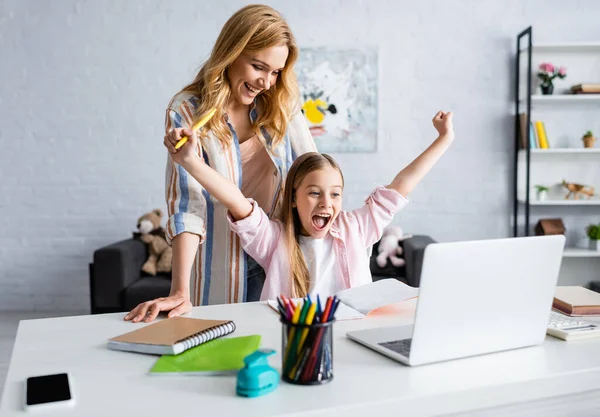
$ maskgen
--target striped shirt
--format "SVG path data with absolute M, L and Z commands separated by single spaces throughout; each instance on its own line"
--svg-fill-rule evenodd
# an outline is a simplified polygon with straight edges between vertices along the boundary
M 247 256 L 242 247 L 238 236 L 230 229 L 227 217 L 227 208 L 213 197 L 191 176 L 181 167 L 167 157 L 165 191 L 169 218 L 166 225 L 168 243 L 181 232 L 190 232 L 200 236 L 200 244 L 192 269 L 190 287 L 191 303 L 196 306 L 201 305 L 241 302 L 246 301 L 246 278 Z M 298 155 L 317 150 L 302 113 L 298 113 L 290 121 L 283 141 L 275 148 L 268 152 L 277 171 L 277 188 L 269 212 L 276 213 L 282 201 L 284 180 L 291 165 Z M 242 173 L 239 141 L 233 127 L 228 123 L 232 136 L 232 144 L 224 150 L 220 141 L 210 132 L 197 151 L 207 164 L 242 188 Z M 200 103 L 199 99 L 191 94 L 184 92 L 173 97 L 166 112 L 165 130 L 167 132 L 174 128 L 191 128 L 196 109 Z M 252 109 L 250 118 L 256 119 L 256 110 Z

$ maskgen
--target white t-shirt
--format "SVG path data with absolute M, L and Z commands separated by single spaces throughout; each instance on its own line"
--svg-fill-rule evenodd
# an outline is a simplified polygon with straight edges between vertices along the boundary
M 309 294 L 313 296 L 319 295 L 321 299 L 331 296 L 344 289 L 338 266 L 333 243 L 333 237 L 328 234 L 324 239 L 317 239 L 310 237 L 300 236 L 299 240 L 299 244 L 305 260 L 311 280 Z

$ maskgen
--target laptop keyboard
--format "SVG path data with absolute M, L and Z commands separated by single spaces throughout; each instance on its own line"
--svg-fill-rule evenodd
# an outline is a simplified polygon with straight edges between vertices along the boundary
M 406 357 L 409 357 L 412 339 L 403 339 L 401 340 L 396 340 L 388 342 L 379 343 L 379 345 L 402 355 Z

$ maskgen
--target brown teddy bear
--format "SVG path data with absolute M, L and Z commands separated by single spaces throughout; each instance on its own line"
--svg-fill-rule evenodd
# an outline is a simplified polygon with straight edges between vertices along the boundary
M 147 261 L 142 265 L 142 271 L 150 275 L 156 275 L 157 272 L 170 273 L 172 265 L 172 248 L 168 244 L 165 237 L 165 230 L 160 226 L 163 213 L 160 209 L 156 209 L 151 212 L 143 215 L 138 220 L 137 226 L 140 233 L 140 240 L 148 244 L 149 254 Z

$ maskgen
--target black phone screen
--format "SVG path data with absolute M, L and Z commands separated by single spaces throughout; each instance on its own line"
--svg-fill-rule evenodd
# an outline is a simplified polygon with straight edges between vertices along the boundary
M 59 374 L 46 375 L 27 378 L 26 401 L 27 405 L 34 405 L 62 401 L 67 401 L 71 399 L 71 394 L 68 377 L 66 373 Z

